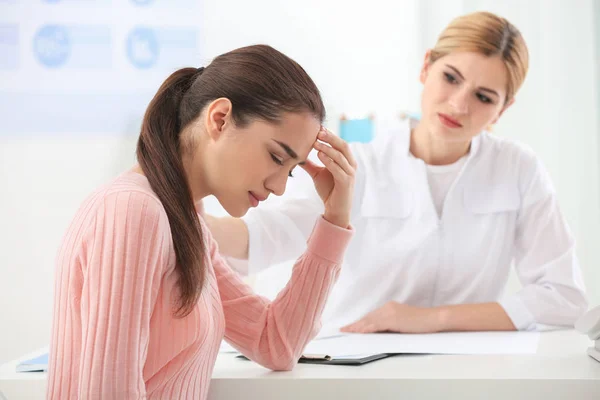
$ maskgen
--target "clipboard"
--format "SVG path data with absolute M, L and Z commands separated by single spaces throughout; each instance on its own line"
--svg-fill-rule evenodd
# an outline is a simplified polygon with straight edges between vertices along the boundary
M 308 364 L 331 365 L 336 365 L 359 366 L 378 360 L 397 355 L 394 353 L 380 353 L 378 354 L 360 356 L 338 357 L 333 357 L 326 355 L 316 355 L 308 354 L 304 355 L 299 359 L 298 363 Z M 246 360 L 250 360 L 242 354 L 235 357 Z
M 15 368 L 16 372 L 47 372 L 48 368 L 48 360 L 49 356 L 47 352 L 31 359 L 20 362 Z

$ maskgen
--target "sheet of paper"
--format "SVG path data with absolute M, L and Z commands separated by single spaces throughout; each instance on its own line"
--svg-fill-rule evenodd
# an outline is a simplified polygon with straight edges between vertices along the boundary
M 315 338 L 314 340 L 316 340 L 346 335 L 346 334 L 340 331 L 339 328 L 330 326 L 323 326 L 323 327 Z
M 334 357 L 355 354 L 401 353 L 422 354 L 536 354 L 539 340 L 539 332 L 453 332 L 451 333 L 417 334 L 397 334 L 389 333 L 367 334 L 344 334 L 337 336 L 322 337 L 309 343 L 304 353 L 324 354 Z
M 224 340 L 222 340 L 219 351 L 219 353 L 236 353 L 239 352 L 228 343 Z

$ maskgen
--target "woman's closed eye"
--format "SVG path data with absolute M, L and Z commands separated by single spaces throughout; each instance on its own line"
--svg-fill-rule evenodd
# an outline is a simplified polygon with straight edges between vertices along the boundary
M 273 153 L 270 153 L 271 158 L 272 158 L 275 163 L 281 166 L 283 165 L 283 160 L 277 156 Z
M 280 166 L 283 166 L 283 160 L 273 153 L 270 153 L 270 155 L 273 161 Z M 292 170 L 293 172 L 293 169 L 289 171 L 288 176 L 289 177 L 293 177 Z

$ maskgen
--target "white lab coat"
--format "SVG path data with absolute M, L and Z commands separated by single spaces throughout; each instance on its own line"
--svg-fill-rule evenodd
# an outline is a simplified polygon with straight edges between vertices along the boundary
M 410 122 L 406 121 L 395 129 L 380 133 L 368 144 L 351 144 L 358 166 L 353 210 L 351 222 L 356 232 L 347 252 L 338 282 L 331 294 L 323 316 L 326 325 L 338 327 L 354 321 L 391 300 L 406 304 L 424 307 L 465 303 L 499 302 L 519 330 L 542 329 L 547 326 L 571 326 L 587 308 L 583 279 L 575 252 L 575 241 L 559 209 L 553 185 L 539 159 L 524 145 L 483 132 L 473 139 L 467 161 L 446 195 L 441 216 L 437 213 L 430 194 L 426 166 L 422 160 L 409 156 Z M 296 258 L 306 249 L 306 241 L 316 219 L 323 211 L 323 206 L 314 189 L 308 188 L 303 195 L 274 206 L 254 209 L 244 217 L 250 234 L 248 272 L 257 272 L 271 265 Z M 504 290 L 513 264 L 523 288 L 515 295 L 504 296 Z

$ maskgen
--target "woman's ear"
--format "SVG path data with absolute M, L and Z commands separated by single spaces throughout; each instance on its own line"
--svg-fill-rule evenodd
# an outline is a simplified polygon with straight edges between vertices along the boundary
M 226 98 L 220 98 L 213 101 L 208 105 L 205 120 L 205 128 L 210 138 L 215 141 L 219 139 L 232 122 L 231 118 L 232 108 L 232 104 L 230 100 Z
M 429 70 L 429 68 L 431 64 L 431 49 L 428 49 L 426 53 L 424 59 L 422 67 L 420 73 L 420 81 L 423 85 L 424 84 L 427 78 Z

